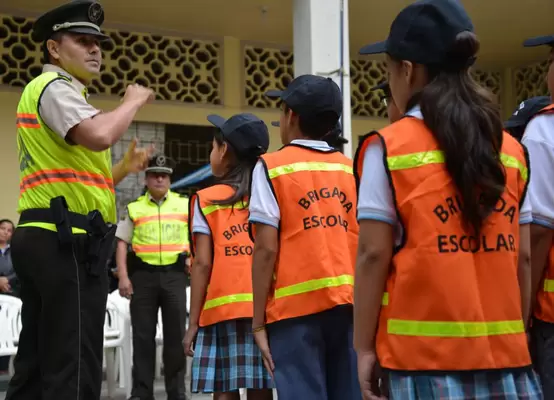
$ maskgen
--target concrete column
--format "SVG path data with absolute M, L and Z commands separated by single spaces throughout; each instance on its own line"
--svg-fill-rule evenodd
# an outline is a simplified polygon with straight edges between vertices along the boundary
M 343 92 L 344 100 L 342 124 L 344 137 L 352 143 L 351 126 L 350 85 L 350 67 L 348 25 L 348 0 L 294 0 L 294 70 L 295 76 L 310 74 L 331 77 L 339 86 Z M 346 145 L 344 149 L 344 154 L 352 158 L 352 146 Z

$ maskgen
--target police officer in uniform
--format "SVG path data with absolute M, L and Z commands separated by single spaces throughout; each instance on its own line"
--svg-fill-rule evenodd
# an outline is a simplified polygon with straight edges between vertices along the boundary
M 153 392 L 155 357 L 155 339 L 158 311 L 161 306 L 164 345 L 163 356 L 165 384 L 168 400 L 185 400 L 185 359 L 182 341 L 185 332 L 186 304 L 185 286 L 186 282 L 186 258 L 189 253 L 188 236 L 188 198 L 170 191 L 170 178 L 174 166 L 172 160 L 162 155 L 153 157 L 145 171 L 147 192 L 127 206 L 128 216 L 119 223 L 116 234 L 118 241 L 116 257 L 118 270 L 120 295 L 131 299 L 130 307 L 133 336 L 133 379 L 132 400 L 153 400 Z M 132 244 L 132 252 L 128 254 L 128 244 Z
M 104 17 L 101 5 L 93 1 L 77 0 L 47 12 L 34 23 L 33 40 L 42 42 L 46 63 L 41 74 L 25 87 L 17 109 L 17 133 L 20 167 L 19 225 L 11 244 L 13 264 L 21 283 L 22 327 L 15 364 L 15 374 L 10 382 L 6 398 L 10 400 L 43 399 L 70 399 L 99 400 L 102 378 L 103 332 L 107 291 L 106 261 L 113 248 L 116 216 L 114 186 L 130 172 L 145 168 L 150 150 L 136 148 L 133 142 L 123 160 L 112 168 L 110 147 L 123 136 L 139 109 L 154 97 L 151 90 L 135 85 L 128 88 L 120 106 L 112 112 L 102 113 L 87 102 L 87 84 L 99 73 L 102 60 L 99 42 L 108 38 L 100 30 Z

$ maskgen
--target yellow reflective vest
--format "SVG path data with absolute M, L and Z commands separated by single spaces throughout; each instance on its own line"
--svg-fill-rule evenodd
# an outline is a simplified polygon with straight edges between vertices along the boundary
M 128 205 L 128 214 L 134 226 L 132 241 L 132 248 L 136 255 L 145 263 L 156 266 L 164 266 L 174 264 L 177 260 L 180 254 L 189 252 L 188 231 L 188 198 L 173 192 L 169 191 L 165 200 L 159 206 L 147 193 Z
M 71 78 L 56 72 L 46 72 L 34 79 L 25 87 L 17 109 L 17 134 L 20 174 L 20 192 L 18 212 L 35 208 L 50 208 L 50 199 L 64 195 L 70 211 L 85 215 L 94 210 L 99 210 L 106 222 L 116 223 L 116 212 L 114 188 L 111 167 L 111 151 L 94 152 L 82 146 L 69 144 L 45 124 L 38 111 L 39 100 L 46 87 L 54 81 L 63 79 L 70 82 Z M 30 222 L 18 226 L 33 226 L 56 231 L 55 225 L 44 223 Z

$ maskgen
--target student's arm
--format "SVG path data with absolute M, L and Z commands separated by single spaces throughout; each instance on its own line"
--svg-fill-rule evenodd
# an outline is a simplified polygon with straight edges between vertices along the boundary
M 253 329 L 261 327 L 265 324 L 265 309 L 273 275 L 278 248 L 278 229 L 281 216 L 279 206 L 271 188 L 263 165 L 260 160 L 255 167 L 252 176 L 252 187 L 249 208 L 249 221 L 253 227 L 254 246 L 252 270 L 254 314 L 253 321 Z
M 532 309 L 532 280 L 531 257 L 530 224 L 526 224 L 524 225 L 520 225 L 519 233 L 520 239 L 520 244 L 518 260 L 518 279 L 520 290 L 522 313 L 525 328 L 527 329 Z
M 213 259 L 212 247 L 212 238 L 208 235 L 200 233 L 193 233 L 195 244 L 195 254 L 191 270 L 191 298 L 189 322 L 189 327 L 198 328 L 199 321 L 207 290 L 211 275 Z
M 357 353 L 375 352 L 375 339 L 381 306 L 390 264 L 392 258 L 393 240 L 393 226 L 384 222 L 368 219 L 359 221 L 360 229 L 355 277 L 354 300 L 354 345 Z
M 375 138 L 367 148 L 364 158 L 363 170 L 360 179 L 358 206 L 358 219 L 360 227 L 355 277 L 354 298 L 354 343 L 356 351 L 360 354 L 375 352 L 375 338 L 383 296 L 394 246 L 394 228 L 397 222 L 396 212 L 393 203 L 391 190 L 383 162 L 383 149 L 380 141 Z
M 278 230 L 272 226 L 259 223 L 255 225 L 255 243 L 253 255 L 252 275 L 253 289 L 253 298 L 254 306 L 253 325 L 254 329 L 264 326 L 265 320 L 266 303 L 268 298 L 275 266 L 275 263 L 278 250 Z

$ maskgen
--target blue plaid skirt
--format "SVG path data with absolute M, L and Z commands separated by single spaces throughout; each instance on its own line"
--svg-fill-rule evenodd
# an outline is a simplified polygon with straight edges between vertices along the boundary
M 247 389 L 268 389 L 274 387 L 270 376 L 263 364 L 262 356 L 251 333 L 252 319 L 241 319 L 226 321 L 205 327 L 199 329 L 194 349 L 194 357 L 192 363 L 192 372 L 191 392 L 196 393 L 207 393 L 236 391 L 242 388 Z
M 539 378 L 530 368 L 519 371 L 497 371 L 442 375 L 430 375 L 402 373 L 389 371 L 389 380 L 390 400 L 543 400 Z

